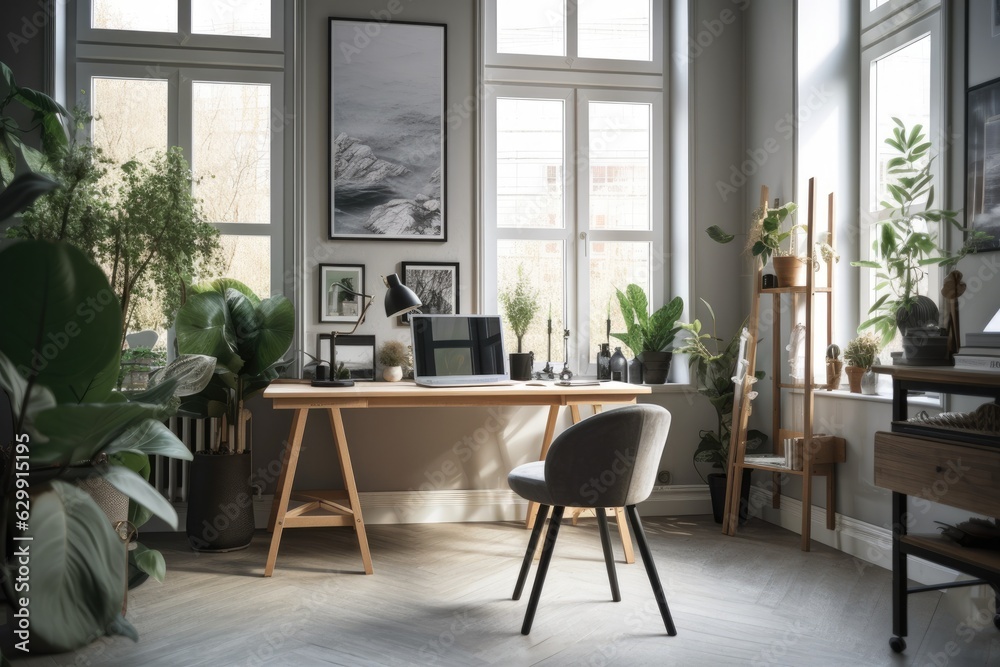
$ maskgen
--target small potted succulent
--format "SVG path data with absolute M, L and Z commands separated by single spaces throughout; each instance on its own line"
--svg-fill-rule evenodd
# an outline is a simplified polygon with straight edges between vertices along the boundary
M 388 340 L 382 344 L 378 352 L 378 364 L 383 367 L 383 379 L 388 382 L 396 382 L 402 379 L 404 375 L 403 367 L 412 365 L 408 348 L 405 344 L 397 340 Z
M 876 361 L 876 357 L 881 347 L 881 338 L 875 331 L 869 331 L 850 341 L 844 353 L 847 366 L 846 370 L 851 393 L 875 393 L 874 391 L 868 392 L 862 392 L 862 376 L 869 371 Z

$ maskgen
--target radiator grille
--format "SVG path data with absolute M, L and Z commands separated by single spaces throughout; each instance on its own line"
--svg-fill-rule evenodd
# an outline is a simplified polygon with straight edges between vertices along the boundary
M 151 456 L 150 461 L 151 470 L 149 482 L 166 498 L 172 502 L 187 502 L 187 484 L 190 462 L 159 456 Z M 218 437 L 218 419 L 199 419 L 184 417 L 171 417 L 168 423 L 170 430 L 193 452 L 205 451 L 215 445 Z

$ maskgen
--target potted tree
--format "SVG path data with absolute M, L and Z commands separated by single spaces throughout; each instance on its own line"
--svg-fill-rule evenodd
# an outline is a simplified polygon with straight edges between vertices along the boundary
M 662 384 L 666 382 L 673 351 L 669 349 L 674 340 L 676 333 L 681 329 L 678 320 L 683 311 L 683 299 L 676 297 L 650 315 L 648 299 L 642 287 L 636 284 L 629 284 L 624 292 L 616 288 L 616 292 L 619 304 L 626 326 L 626 332 L 611 334 L 631 349 L 634 355 L 642 364 L 642 381 L 647 384 Z
M 844 357 L 847 364 L 846 371 L 848 378 L 851 393 L 859 393 L 876 394 L 875 388 L 877 384 L 877 378 L 870 378 L 868 382 L 868 390 L 864 392 L 863 379 L 866 374 L 871 373 L 871 367 L 875 364 L 878 353 L 881 347 L 881 340 L 878 334 L 873 331 L 869 331 L 849 341 L 844 353 Z M 874 380 L 874 387 L 871 381 Z
M 698 392 L 708 400 L 716 411 L 715 427 L 699 431 L 700 441 L 693 456 L 694 463 L 708 463 L 717 471 L 701 477 L 709 485 L 715 522 L 721 523 L 724 511 L 728 462 L 735 394 L 734 378 L 738 359 L 741 328 L 728 342 L 716 334 L 716 320 L 713 309 L 708 302 L 701 299 L 712 318 L 712 333 L 703 332 L 700 320 L 696 319 L 690 323 L 679 323 L 680 328 L 689 333 L 680 346 L 675 348 L 675 352 L 688 355 L 693 378 Z M 748 452 L 756 452 L 768 441 L 768 435 L 751 428 L 747 433 L 746 447 Z M 744 493 L 740 507 L 740 521 L 746 521 L 749 495 L 751 469 L 745 469 L 742 487 Z M 765 375 L 763 371 L 757 371 L 754 376 L 760 380 Z
M 932 143 L 928 141 L 919 124 L 908 130 L 901 120 L 894 117 L 893 135 L 884 141 L 898 153 L 887 162 L 888 173 L 892 180 L 887 186 L 890 197 L 879 204 L 888 211 L 888 216 L 876 222 L 872 245 L 872 259 L 852 262 L 852 266 L 873 269 L 875 273 L 878 292 L 887 289 L 869 308 L 869 318 L 859 326 L 859 330 L 872 329 L 880 335 L 883 346 L 889 344 L 899 332 L 903 337 L 904 354 L 907 360 L 947 362 L 947 338 L 939 329 L 939 314 L 936 301 L 919 292 L 928 267 L 952 265 L 991 236 L 983 232 L 969 230 L 957 221 L 958 211 L 932 208 L 935 199 L 931 170 L 934 158 L 930 153 Z M 954 255 L 939 247 L 933 225 L 946 222 L 963 233 L 963 246 Z
M 122 309 L 121 346 L 128 331 L 159 326 L 171 320 L 181 302 L 183 282 L 203 271 L 213 269 L 218 260 L 219 232 L 205 220 L 200 203 L 192 193 L 192 173 L 179 147 L 156 153 L 147 161 L 131 160 L 120 166 L 112 165 L 101 149 L 88 141 L 73 139 L 64 144 L 52 144 L 46 158 L 50 171 L 63 187 L 25 211 L 19 224 L 7 232 L 13 238 L 69 242 L 79 248 L 104 270 Z M 73 117 L 78 126 L 90 122 L 91 117 L 78 108 Z M 159 312 L 149 307 L 155 298 L 160 307 Z
M 216 447 L 195 456 L 191 469 L 187 531 L 189 542 L 194 550 L 220 552 L 246 548 L 251 541 L 254 525 L 250 479 L 252 471 L 251 455 L 247 445 L 250 411 L 244 406 L 247 400 L 263 391 L 288 365 L 282 358 L 292 343 L 294 327 L 294 310 L 290 301 L 281 294 L 261 300 L 244 284 L 232 279 L 219 279 L 190 288 L 188 298 L 178 311 L 175 325 L 179 351 L 184 354 L 203 354 L 216 358 L 216 373 L 205 389 L 182 403 L 181 409 L 196 416 L 221 418 Z
M 511 328 L 517 340 L 517 353 L 510 353 L 510 374 L 512 379 L 519 380 L 530 379 L 532 367 L 532 354 L 522 352 L 522 340 L 539 309 L 538 292 L 532 288 L 528 278 L 524 275 L 523 266 L 519 265 L 517 271 L 517 279 L 513 286 L 499 294 L 500 303 L 504 310 L 506 322 Z

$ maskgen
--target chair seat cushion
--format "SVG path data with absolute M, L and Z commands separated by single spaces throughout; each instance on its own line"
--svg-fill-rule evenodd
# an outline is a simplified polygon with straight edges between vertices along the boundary
M 527 500 L 550 506 L 554 505 L 551 495 L 545 481 L 545 461 L 538 461 L 521 465 L 512 470 L 508 476 L 508 484 L 515 493 Z

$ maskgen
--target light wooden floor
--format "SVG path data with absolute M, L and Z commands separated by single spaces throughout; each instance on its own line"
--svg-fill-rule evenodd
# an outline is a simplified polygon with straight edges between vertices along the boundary
M 353 533 L 343 528 L 286 530 L 273 579 L 262 578 L 268 540 L 260 531 L 249 550 L 209 556 L 188 551 L 183 534 L 147 535 L 145 541 L 163 551 L 168 563 L 167 583 L 148 582 L 131 592 L 128 616 L 142 637 L 137 645 L 123 638 L 104 639 L 77 653 L 17 660 L 18 665 L 182 666 L 259 665 L 315 666 L 342 665 L 676 665 L 689 666 L 742 665 L 906 665 L 947 667 L 1000 664 L 1000 634 L 992 625 L 992 611 L 983 611 L 985 627 L 977 623 L 976 607 L 958 608 L 955 595 L 936 592 L 911 596 L 910 646 L 904 655 L 893 655 L 886 644 L 891 631 L 890 573 L 815 543 L 811 554 L 799 551 L 797 535 L 755 519 L 735 537 L 725 537 L 709 517 L 647 518 L 647 530 L 679 635 L 666 637 L 642 565 L 625 566 L 617 546 L 623 601 L 611 602 L 594 519 L 562 530 L 531 635 L 519 635 L 527 594 L 518 602 L 509 600 L 528 533 L 514 523 L 369 525 L 375 576 L 364 576 Z

